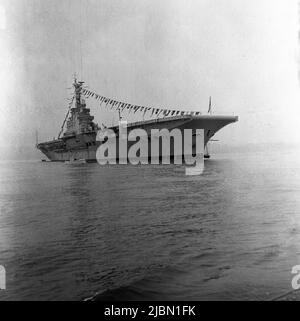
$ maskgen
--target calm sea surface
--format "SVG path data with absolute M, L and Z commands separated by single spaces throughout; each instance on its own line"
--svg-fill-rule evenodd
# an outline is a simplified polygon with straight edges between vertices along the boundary
M 135 300 L 224 300 L 268 300 L 291 290 L 292 267 L 300 264 L 300 151 L 295 149 L 251 152 L 237 152 L 215 155 L 206 163 L 203 176 L 186 177 L 182 166 L 120 166 L 102 167 L 97 164 L 69 165 L 53 163 L 31 162 L 0 162 L 0 265 L 5 266 L 7 275 L 7 291 L 0 291 L 0 300 L 64 300 L 83 299 L 97 295 L 98 299 Z

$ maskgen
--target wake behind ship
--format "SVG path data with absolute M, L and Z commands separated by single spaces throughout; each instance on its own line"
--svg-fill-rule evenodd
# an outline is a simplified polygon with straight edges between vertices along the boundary
M 82 160 L 89 162 L 96 162 L 96 155 L 97 149 L 102 142 L 96 140 L 98 131 L 103 129 L 98 126 L 94 121 L 94 117 L 90 115 L 90 110 L 86 105 L 83 95 L 86 94 L 99 97 L 100 96 L 83 89 L 84 82 L 75 80 L 73 84 L 74 88 L 74 95 L 67 114 L 62 126 L 62 129 L 57 139 L 50 141 L 37 144 L 37 148 L 51 161 L 56 162 L 64 162 Z M 238 117 L 234 116 L 200 115 L 200 112 L 189 112 L 155 109 L 127 104 L 101 97 L 101 101 L 116 107 L 119 112 L 125 108 L 132 109 L 136 111 L 140 109 L 145 112 L 152 109 L 152 114 L 157 115 L 162 113 L 164 117 L 157 117 L 154 119 L 132 123 L 128 124 L 128 133 L 133 129 L 141 128 L 146 131 L 150 138 L 151 129 L 166 129 L 170 131 L 177 128 L 181 131 L 185 129 L 204 129 L 204 148 L 219 129 L 229 124 L 238 121 Z M 118 137 L 119 126 L 115 126 L 108 128 L 115 132 Z M 172 146 L 169 151 L 172 155 Z M 175 116 L 166 117 L 170 114 Z M 72 104 L 75 99 L 75 105 Z

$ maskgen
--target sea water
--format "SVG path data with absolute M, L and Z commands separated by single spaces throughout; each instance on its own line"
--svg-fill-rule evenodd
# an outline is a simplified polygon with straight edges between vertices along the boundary
M 300 150 L 294 148 L 286 150 L 276 149 L 271 150 L 245 151 L 235 151 L 213 155 L 205 164 L 204 173 L 199 176 L 186 176 L 184 166 L 164 165 L 129 166 L 125 165 L 101 166 L 97 164 L 69 165 L 36 161 L 4 161 L 0 163 L 0 264 L 6 269 L 6 290 L 0 291 L 0 300 L 81 300 L 92 297 L 99 299 L 126 300 L 268 300 L 292 290 L 292 267 L 300 264 Z

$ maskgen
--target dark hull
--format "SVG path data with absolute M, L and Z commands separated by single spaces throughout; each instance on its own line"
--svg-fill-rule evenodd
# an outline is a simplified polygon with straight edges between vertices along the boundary
M 42 153 L 46 155 L 49 160 L 55 162 L 63 162 L 73 160 L 79 160 L 83 159 L 87 162 L 96 162 L 96 152 L 100 144 L 96 139 L 97 133 L 95 132 L 89 132 L 77 135 L 64 137 L 57 140 L 47 142 L 38 144 L 37 147 Z M 215 134 L 215 133 L 225 126 L 238 120 L 238 118 L 233 116 L 184 116 L 165 118 L 142 122 L 134 123 L 128 125 L 128 132 L 133 129 L 141 128 L 145 130 L 150 137 L 150 129 L 166 129 L 171 130 L 177 128 L 182 131 L 185 129 L 204 129 L 204 146 Z M 118 131 L 118 127 L 111 127 L 116 132 Z M 128 144 L 128 148 L 130 148 L 130 144 Z

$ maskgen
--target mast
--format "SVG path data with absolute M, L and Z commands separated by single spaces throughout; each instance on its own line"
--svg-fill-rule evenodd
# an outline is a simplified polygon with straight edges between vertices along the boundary
M 211 95 L 209 99 L 209 103 L 208 114 L 210 114 L 211 116 L 212 112 L 212 100 Z
M 73 85 L 74 89 L 74 94 L 69 105 L 69 108 L 67 113 L 65 117 L 59 133 L 58 138 L 59 139 L 64 129 L 64 127 L 69 115 L 73 104 L 74 98 L 76 99 L 75 106 L 76 108 L 80 108 L 82 105 L 81 103 L 82 87 L 84 83 L 85 82 L 81 81 L 77 82 L 76 73 L 74 76 L 74 81 Z
M 122 119 L 121 112 L 120 108 L 118 108 L 119 121 L 120 123 Z
M 76 108 L 81 107 L 82 105 L 81 97 L 82 93 L 82 87 L 84 83 L 85 82 L 81 81 L 77 82 L 77 79 L 75 78 L 73 86 L 74 86 L 75 90 L 74 95 L 75 93 L 76 101 Z

